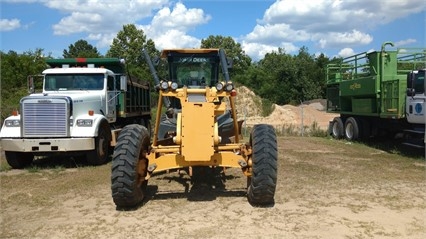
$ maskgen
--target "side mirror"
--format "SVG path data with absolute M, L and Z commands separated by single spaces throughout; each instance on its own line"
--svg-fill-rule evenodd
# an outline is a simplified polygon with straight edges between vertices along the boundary
M 415 96 L 415 89 L 413 88 L 407 88 L 406 93 L 406 95 L 411 97 Z
M 127 91 L 127 77 L 123 75 L 121 75 L 120 78 L 120 90 L 123 91 Z
M 33 76 L 28 76 L 27 81 L 27 85 L 28 89 L 27 89 L 29 94 L 31 94 L 35 92 L 34 80 Z

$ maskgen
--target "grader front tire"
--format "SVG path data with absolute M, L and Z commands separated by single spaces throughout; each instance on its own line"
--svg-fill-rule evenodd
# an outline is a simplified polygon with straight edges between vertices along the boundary
M 148 162 L 146 158 L 150 142 L 149 134 L 147 130 L 144 126 L 133 124 L 123 128 L 117 140 L 113 155 L 111 181 L 112 185 L 111 186 L 113 200 L 118 208 L 130 208 L 136 206 L 142 202 L 146 188 L 147 182 L 145 179 L 147 172 L 146 170 Z
M 250 142 L 252 149 L 252 176 L 247 179 L 248 188 L 247 195 L 249 203 L 254 206 L 270 206 L 274 205 L 274 197 L 276 188 L 277 176 L 277 161 L 278 157 L 276 136 L 274 128 L 270 125 L 262 124 L 255 125 L 250 136 Z

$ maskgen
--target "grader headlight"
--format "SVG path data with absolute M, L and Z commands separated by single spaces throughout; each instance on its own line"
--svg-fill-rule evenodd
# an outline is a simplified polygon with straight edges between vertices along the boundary
M 176 90 L 178 88 L 178 84 L 176 82 L 172 82 L 171 84 L 171 88 L 172 90 Z
M 231 83 L 233 82 L 228 82 L 226 86 L 225 85 L 225 89 L 227 92 L 231 92 L 234 88 L 233 84 Z
M 169 85 L 167 81 L 162 81 L 160 84 L 160 86 L 161 90 L 165 91 L 168 90 Z
M 224 87 L 223 83 L 220 82 L 216 84 L 216 87 L 217 91 L 222 91 Z

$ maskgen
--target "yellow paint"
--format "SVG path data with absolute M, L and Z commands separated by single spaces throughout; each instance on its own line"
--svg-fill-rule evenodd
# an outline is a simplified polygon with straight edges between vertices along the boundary
M 156 165 L 154 172 L 159 172 L 171 169 L 175 169 L 192 166 L 207 166 L 230 167 L 242 168 L 238 161 L 243 161 L 248 162 L 250 155 L 241 154 L 241 149 L 246 146 L 238 143 L 239 132 L 237 119 L 234 123 L 236 143 L 221 144 L 218 135 L 218 128 L 216 120 L 216 116 L 223 114 L 227 108 L 227 104 L 225 98 L 229 99 L 232 114 L 235 120 L 237 117 L 235 107 L 234 99 L 231 99 L 230 92 L 223 91 L 219 92 L 214 88 L 192 89 L 184 87 L 175 91 L 160 91 L 158 105 L 160 109 L 162 102 L 162 97 L 166 96 L 178 98 L 182 106 L 182 112 L 177 114 L 177 127 L 173 145 L 160 145 L 157 139 L 159 122 L 155 122 L 154 138 L 151 147 L 151 151 L 147 156 L 150 165 Z M 250 169 L 246 167 L 243 171 L 245 175 L 250 175 Z M 157 111 L 157 119 L 161 119 L 161 112 Z M 224 99 L 219 103 L 219 97 Z M 194 102 L 194 98 L 199 99 Z

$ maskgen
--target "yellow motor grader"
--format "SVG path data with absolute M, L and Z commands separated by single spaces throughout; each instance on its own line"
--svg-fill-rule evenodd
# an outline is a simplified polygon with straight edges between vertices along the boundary
M 242 143 L 241 129 L 242 121 L 237 119 L 237 113 L 235 105 L 236 92 L 227 70 L 232 67 L 232 61 L 226 57 L 223 49 L 164 49 L 161 54 L 161 59 L 166 60 L 168 71 L 168 79 L 160 80 L 150 56 L 147 51 L 143 50 L 144 57 L 147 62 L 155 81 L 159 94 L 157 113 L 152 138 L 150 130 L 139 124 L 128 125 L 122 129 L 118 137 L 113 155 L 111 180 L 112 198 L 118 208 L 129 208 L 137 206 L 143 201 L 148 181 L 154 174 L 170 170 L 179 170 L 186 169 L 191 176 L 193 167 L 224 168 L 241 168 L 242 172 L 247 178 L 247 196 L 249 203 L 253 206 L 270 206 L 274 204 L 277 176 L 277 143 L 275 131 L 271 125 L 261 124 L 253 126 L 248 143 Z

